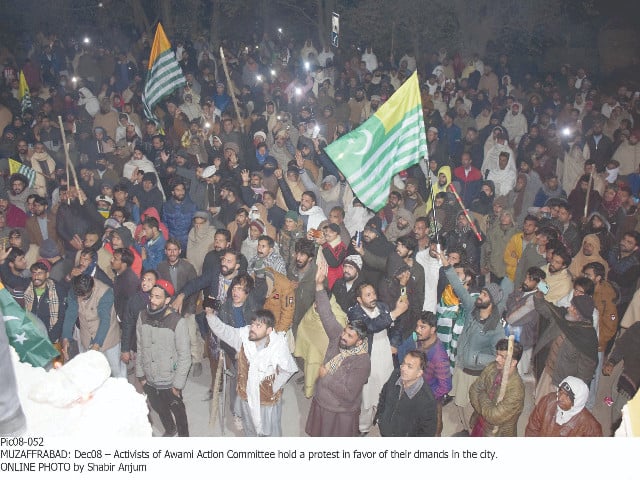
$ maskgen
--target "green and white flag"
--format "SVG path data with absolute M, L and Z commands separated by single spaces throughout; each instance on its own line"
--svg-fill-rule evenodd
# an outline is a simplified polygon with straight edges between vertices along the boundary
M 420 91 L 416 72 L 377 110 L 374 115 L 359 127 L 327 146 L 325 151 L 345 177 L 356 195 L 367 207 L 374 211 L 378 211 L 385 206 L 393 176 L 398 173 L 417 163 L 428 156 Z
M 144 90 L 143 101 L 145 108 L 145 112 L 148 118 L 156 119 L 153 111 L 155 107 L 162 99 L 170 94 L 177 89 L 186 85 L 186 81 L 181 68 L 177 61 L 161 24 L 158 23 L 154 40 L 149 58 L 146 82 Z
M 59 355 L 48 337 L 47 332 L 37 325 L 38 320 L 21 308 L 4 285 L 0 282 L 0 309 L 9 342 L 19 355 L 20 361 L 28 363 L 35 367 L 43 367 Z

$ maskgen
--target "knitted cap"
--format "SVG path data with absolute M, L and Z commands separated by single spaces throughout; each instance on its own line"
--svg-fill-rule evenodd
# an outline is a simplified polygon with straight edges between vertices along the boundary
M 502 301 L 503 297 L 503 291 L 500 286 L 494 283 L 489 283 L 491 284 L 486 285 L 482 290 L 486 291 L 489 296 L 491 300 L 492 304 L 497 305 Z
M 347 256 L 343 262 L 343 264 L 347 264 L 347 263 L 353 266 L 359 271 L 361 270 L 363 263 L 362 259 L 360 255 L 354 254 L 355 255 L 351 255 Z
M 259 231 L 261 235 L 264 233 L 265 229 L 265 227 L 263 223 L 259 220 L 255 220 L 250 223 L 250 227 L 255 227 Z
M 285 215 L 285 219 L 290 219 L 297 222 L 299 218 L 299 216 L 297 212 L 292 210 L 289 210 Z

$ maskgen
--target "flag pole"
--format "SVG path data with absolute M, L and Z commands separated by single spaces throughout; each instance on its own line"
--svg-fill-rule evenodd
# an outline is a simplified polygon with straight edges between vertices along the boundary
M 436 213 L 435 214 L 436 205 L 434 192 L 433 188 L 433 184 L 431 179 L 430 172 L 427 175 L 427 176 L 432 204 L 432 212 L 435 234 L 436 241 L 439 249 L 440 247 L 439 234 L 437 226 Z
M 80 204 L 83 205 L 84 201 L 79 194 L 80 190 L 76 171 L 74 166 L 70 160 L 69 151 L 69 146 L 66 141 L 66 136 L 61 116 L 58 116 L 59 123 L 63 142 L 63 146 L 65 155 L 65 159 L 67 168 L 67 182 L 69 178 L 68 175 L 68 170 L 70 169 L 73 176 L 74 181 L 76 189 L 78 192 L 78 199 Z M 70 204 L 70 199 L 68 196 L 68 200 Z
M 234 105 L 242 133 L 245 133 L 244 123 L 241 117 L 235 93 L 232 87 L 232 83 L 231 78 L 225 56 L 223 47 L 221 45 L 220 49 L 220 53 L 223 65 L 223 67 L 227 81 L 227 85 Z
M 454 195 L 462 210 L 474 233 L 479 241 L 482 242 L 482 237 L 480 233 L 476 227 L 474 222 L 471 218 L 458 193 L 451 182 L 448 187 Z

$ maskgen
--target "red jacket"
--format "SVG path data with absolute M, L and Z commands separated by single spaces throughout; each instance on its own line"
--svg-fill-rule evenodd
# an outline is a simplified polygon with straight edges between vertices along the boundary
M 342 264 L 347 255 L 347 247 L 341 240 L 334 248 L 326 241 L 322 246 L 322 251 L 325 259 L 328 265 L 328 270 L 327 277 L 329 290 L 331 290 L 335 281 L 343 276 L 343 268 Z

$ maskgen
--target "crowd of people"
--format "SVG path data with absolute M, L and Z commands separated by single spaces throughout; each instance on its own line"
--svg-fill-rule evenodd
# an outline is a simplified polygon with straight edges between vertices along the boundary
M 321 48 L 266 33 L 247 47 L 224 44 L 227 66 L 204 37 L 172 41 L 186 82 L 146 117 L 142 98 L 151 40 L 143 35 L 126 50 L 37 35 L 27 58 L 5 58 L 0 96 L 0 231 L 0 278 L 18 303 L 39 318 L 66 358 L 93 348 L 105 353 L 115 377 L 128 377 L 158 414 L 166 436 L 189 436 L 188 416 L 181 394 L 189 375 L 200 376 L 207 360 L 213 376 L 208 398 L 216 397 L 222 362 L 232 371 L 230 406 L 236 428 L 248 435 L 281 436 L 282 387 L 295 381 L 312 401 L 305 432 L 311 436 L 365 436 L 376 423 L 382 435 L 441 435 L 443 406 L 454 401 L 464 433 L 473 436 L 601 436 L 603 428 L 592 414 L 601 375 L 621 374 L 611 394 L 613 424 L 640 383 L 639 330 L 640 219 L 637 207 L 640 184 L 640 96 L 621 81 L 616 91 L 602 91 L 583 68 L 565 65 L 546 75 L 516 75 L 506 54 L 494 64 L 441 51 L 418 59 L 409 50 L 400 58 L 379 59 L 372 50 Z M 323 148 L 369 119 L 416 69 L 419 75 L 429 156 L 394 177 L 386 207 L 374 213 L 361 203 Z M 535 407 L 524 433 L 516 429 L 525 401 L 524 378 L 535 380 Z M 19 96 L 19 72 L 23 72 L 30 89 L 30 103 Z M 10 175 L 9 158 L 29 167 Z M 77 179 L 69 173 L 68 162 L 76 166 Z

